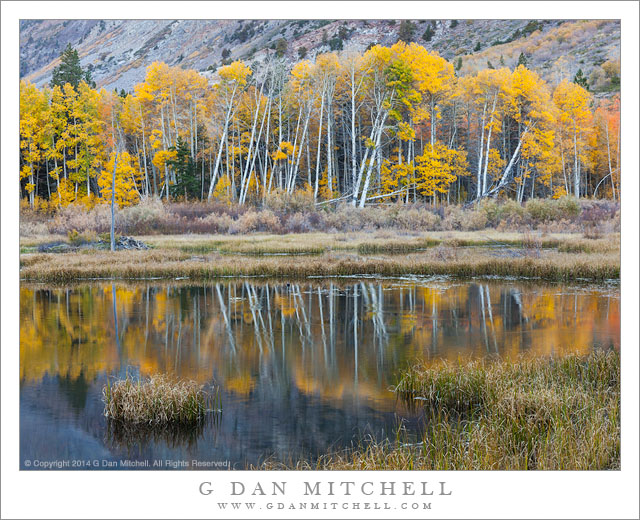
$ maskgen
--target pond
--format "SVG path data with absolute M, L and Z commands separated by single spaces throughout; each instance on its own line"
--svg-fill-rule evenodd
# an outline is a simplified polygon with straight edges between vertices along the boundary
M 570 352 L 586 353 L 595 348 L 620 347 L 620 286 L 567 286 L 518 281 L 479 279 L 466 281 L 412 277 L 396 279 L 340 278 L 291 283 L 235 278 L 199 286 L 188 281 L 100 282 L 58 288 L 23 284 L 20 291 L 20 455 L 22 469 L 123 469 L 122 460 L 138 461 L 132 466 L 151 469 L 198 469 L 190 461 L 209 463 L 200 469 L 243 469 L 266 460 L 295 461 L 374 439 L 394 438 L 400 424 L 411 433 L 421 430 L 421 412 L 408 408 L 391 392 L 399 371 L 418 361 L 526 354 L 559 355 Z M 102 389 L 108 378 L 147 375 L 166 373 L 220 387 L 221 411 L 195 431 L 123 432 L 103 418 Z

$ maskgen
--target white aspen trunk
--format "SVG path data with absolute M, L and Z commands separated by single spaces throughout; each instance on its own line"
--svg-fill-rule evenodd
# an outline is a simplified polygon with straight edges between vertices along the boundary
M 291 177 L 290 183 L 287 192 L 292 194 L 295 184 L 299 167 L 300 160 L 302 153 L 302 149 L 304 145 L 311 113 L 311 109 L 309 108 L 306 116 L 302 135 L 299 148 L 298 154 L 290 177 Z
M 143 156 L 144 169 L 145 175 L 146 191 L 147 189 L 147 197 L 149 194 L 149 189 L 150 185 L 149 181 L 147 165 L 146 148 L 146 141 L 145 132 L 144 121 L 142 113 L 141 106 L 140 107 L 141 126 L 142 132 Z
M 436 127 L 435 108 L 435 104 L 432 96 L 431 99 L 431 103 L 430 101 L 431 109 L 431 132 L 430 139 L 432 148 L 433 148 L 435 144 L 436 134 Z
M 516 161 L 518 155 L 520 151 L 524 138 L 528 132 L 532 127 L 527 127 L 521 135 L 516 148 L 507 166 L 504 171 L 500 180 L 496 186 L 490 190 L 483 195 L 486 196 L 497 195 L 500 189 L 502 189 L 507 183 L 509 175 Z
M 222 153 L 223 145 L 226 141 L 229 123 L 232 116 L 233 102 L 237 88 L 237 85 L 233 90 L 227 109 L 222 136 L 220 140 L 220 144 L 214 168 L 213 174 L 210 185 L 207 199 L 210 200 L 212 196 L 214 186 L 216 182 L 218 171 L 220 164 Z
M 270 127 L 270 122 L 272 102 L 271 95 L 271 91 L 268 100 L 269 105 L 268 107 L 267 124 L 265 140 L 265 156 L 263 168 L 263 172 L 264 178 L 263 187 L 265 187 L 264 194 L 264 198 L 271 190 L 274 173 L 273 169 L 274 167 L 273 165 L 271 169 L 271 174 L 269 177 L 269 183 L 267 188 L 266 178 L 268 174 L 269 166 L 269 149 Z
M 356 208 L 359 191 L 367 161 L 367 160 L 372 149 L 368 146 L 365 147 L 365 151 L 359 170 L 358 175 L 352 196 L 352 205 Z M 379 123 L 380 119 L 382 115 L 381 111 L 379 110 L 371 130 L 369 140 L 375 142 L 374 139 L 376 137 Z
M 316 175 L 314 189 L 314 202 L 317 198 L 319 183 L 321 156 L 322 134 L 323 116 L 325 96 L 325 84 L 323 81 L 323 89 L 321 95 L 321 102 L 319 122 L 318 133 L 318 144 L 316 162 Z
M 576 127 L 574 122 L 574 194 L 576 198 L 580 198 L 580 176 L 578 160 L 577 145 L 577 132 Z
M 115 211 L 115 189 L 116 173 L 118 158 L 118 148 L 116 144 L 115 150 L 114 165 L 112 175 L 112 181 L 111 212 L 110 241 L 110 248 L 113 253 L 115 250 L 115 221 L 114 217 Z
M 497 92 L 494 96 L 493 105 L 491 111 L 489 123 L 489 128 L 487 138 L 487 144 L 486 149 L 485 162 L 483 174 L 483 182 L 482 193 L 484 194 L 487 189 L 487 178 L 488 166 L 490 151 L 491 138 L 492 132 L 493 122 L 497 100 Z
M 611 176 L 612 192 L 612 196 L 614 203 L 616 200 L 615 185 L 613 179 L 613 173 L 611 163 L 610 141 L 609 136 L 608 122 L 605 120 L 606 137 L 607 141 L 607 151 L 608 163 L 609 175 Z
M 264 83 L 263 83 L 257 96 L 256 103 L 256 109 L 253 121 L 249 145 L 244 172 L 242 173 L 241 184 L 241 190 L 239 202 L 243 206 L 248 189 L 249 181 L 252 167 L 255 162 L 251 162 L 256 128 L 260 110 L 260 104 Z M 260 131 L 262 130 L 262 125 L 264 122 L 265 112 L 262 121 Z M 246 188 L 244 187 L 246 182 Z
M 352 69 L 351 94 L 351 135 L 352 155 L 351 159 L 352 173 L 352 184 L 355 194 L 356 190 L 357 165 L 356 154 L 357 156 L 356 147 L 356 141 L 355 120 L 356 116 L 355 99 L 356 94 L 355 87 L 355 68 Z M 353 200 L 355 205 L 355 195 L 354 196 Z
M 327 187 L 330 192 L 333 192 L 333 164 L 332 162 L 333 154 L 331 130 L 331 100 L 329 97 L 328 101 L 327 114 Z
M 481 128 L 481 138 L 480 142 L 478 158 L 477 179 L 477 196 L 478 200 L 483 194 L 482 185 L 482 166 L 484 146 L 484 133 L 485 121 L 487 104 L 486 101 L 483 108 L 483 112 Z
M 248 191 L 249 185 L 249 181 L 254 170 L 256 160 L 258 157 L 258 144 L 261 138 L 267 113 L 267 111 L 265 110 L 262 118 L 260 127 L 256 141 L 255 150 L 251 155 L 251 150 L 250 148 L 251 160 L 249 160 L 249 155 L 247 158 L 247 162 L 248 176 L 244 190 L 244 194 L 241 193 L 241 204 L 244 204 Z M 263 181 L 263 190 L 265 185 L 264 180 Z M 256 188 L 258 191 L 257 181 L 256 183 Z M 256 181 L 258 180 L 256 173 Z M 253 134 L 252 136 L 252 142 L 253 140 Z
M 359 204 L 359 208 L 363 208 L 365 204 L 371 176 L 373 169 L 375 155 L 374 155 L 367 169 L 367 173 L 363 187 L 362 193 Z M 374 150 L 374 154 L 379 150 L 381 137 L 384 126 L 384 122 L 386 119 L 386 113 L 382 122 L 379 127 L 376 137 Z
M 564 154 L 563 137 L 561 133 L 561 158 L 564 183 L 565 192 L 569 195 L 569 188 L 568 181 L 566 173 L 566 166 Z
M 298 138 L 299 134 L 300 124 L 302 117 L 303 108 L 302 105 L 299 107 L 293 146 L 293 153 L 295 153 L 298 146 Z M 289 160 L 285 164 L 285 190 L 289 193 L 289 187 L 291 182 L 291 178 L 293 170 L 293 164 L 289 167 Z M 290 138 L 288 140 L 290 143 Z M 294 159 L 296 157 L 291 157 Z

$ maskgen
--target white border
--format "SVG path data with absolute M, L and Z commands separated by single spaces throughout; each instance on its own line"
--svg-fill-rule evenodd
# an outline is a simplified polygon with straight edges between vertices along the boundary
M 638 3 L 632 2 L 188 2 L 3 2 L 1 6 L 2 76 L 2 176 L 1 336 L 2 342 L 2 518 L 120 518 L 208 518 L 234 514 L 220 511 L 214 505 L 221 498 L 199 496 L 197 487 L 203 480 L 212 481 L 215 489 L 228 489 L 224 483 L 232 479 L 246 482 L 288 481 L 291 489 L 302 480 L 447 481 L 455 495 L 432 499 L 432 511 L 415 513 L 413 517 L 456 518 L 638 518 L 638 171 Z M 622 471 L 613 472 L 334 472 L 330 473 L 230 472 L 25 472 L 18 472 L 18 352 L 18 196 L 18 19 L 23 18 L 95 18 L 101 15 L 106 18 L 246 18 L 337 18 L 350 19 L 373 18 L 449 19 L 463 16 L 467 18 L 601 18 L 622 20 L 622 156 L 623 166 L 622 317 Z M 389 511 L 295 511 L 261 510 L 256 516 L 271 518 L 324 517 L 389 518 Z M 250 513 L 240 511 L 234 517 L 245 517 Z M 403 517 L 398 509 L 392 516 Z

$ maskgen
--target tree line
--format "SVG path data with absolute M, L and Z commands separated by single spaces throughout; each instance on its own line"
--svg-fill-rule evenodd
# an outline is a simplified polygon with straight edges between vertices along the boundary
M 393 201 L 443 203 L 464 203 L 492 196 L 510 197 L 520 202 L 533 197 L 619 197 L 620 153 L 619 98 L 595 100 L 580 82 L 564 80 L 553 88 L 522 62 L 514 69 L 492 67 L 459 78 L 453 64 L 417 44 L 400 42 L 389 47 L 376 45 L 363 52 L 325 53 L 291 65 L 274 55 L 254 69 L 238 60 L 218 69 L 212 81 L 195 71 L 156 62 L 148 67 L 145 79 L 129 93 L 97 89 L 69 46 L 50 86 L 40 89 L 25 80 L 20 83 L 20 190 L 32 207 L 44 200 L 53 205 L 109 203 L 113 195 L 118 206 L 132 205 L 145 198 L 208 200 L 214 198 L 240 204 L 258 204 L 273 191 L 291 194 L 302 190 L 319 202 L 341 200 L 361 207 L 370 202 Z

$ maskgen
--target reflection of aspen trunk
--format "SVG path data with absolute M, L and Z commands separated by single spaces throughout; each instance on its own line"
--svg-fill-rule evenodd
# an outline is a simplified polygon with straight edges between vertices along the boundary
M 354 386 L 357 386 L 358 380 L 358 336 L 357 332 L 358 320 L 358 313 L 357 309 L 358 303 L 358 296 L 357 285 L 353 286 L 354 294 L 354 314 L 353 323 L 354 345 Z
M 327 366 L 327 356 L 326 341 L 325 328 L 323 312 L 322 297 L 320 288 L 318 288 L 318 302 L 320 319 L 321 327 L 321 331 L 323 346 L 323 352 L 325 364 L 325 369 Z
M 270 288 L 268 284 L 265 287 L 266 301 L 266 305 L 269 329 L 269 337 L 270 349 L 273 353 L 274 349 L 274 336 L 272 320 L 271 312 L 272 312 L 271 308 L 270 299 L 269 292 L 270 294 Z
M 335 325 L 334 316 L 334 301 L 333 290 L 334 286 L 331 282 L 329 292 L 329 311 L 330 323 L 329 328 L 330 326 L 330 340 L 332 360 L 335 359 L 335 334 L 334 323 Z
M 219 303 L 225 325 L 230 347 L 235 354 L 235 344 L 233 334 L 230 327 L 229 318 L 227 312 L 227 308 L 225 305 L 220 288 L 220 284 L 216 284 L 216 289 Z
M 123 361 L 122 350 L 119 337 L 118 324 L 117 303 L 117 299 L 115 285 L 116 284 L 112 283 L 112 292 L 113 314 L 116 344 L 120 366 L 122 370 Z
M 486 349 L 489 350 L 487 330 L 486 323 L 485 306 L 484 293 L 484 286 L 478 286 L 479 293 L 480 297 L 481 310 L 482 318 L 482 326 Z
M 494 347 L 497 354 L 498 350 L 495 328 L 493 318 L 490 294 L 488 285 L 483 286 L 485 289 L 487 302 L 487 306 L 493 337 Z
M 116 145 L 115 151 L 114 164 L 112 176 L 112 186 L 111 209 L 111 216 L 110 239 L 110 248 L 113 253 L 115 250 L 115 219 L 114 215 L 115 207 L 115 191 L 116 171 L 118 159 L 118 149 Z

